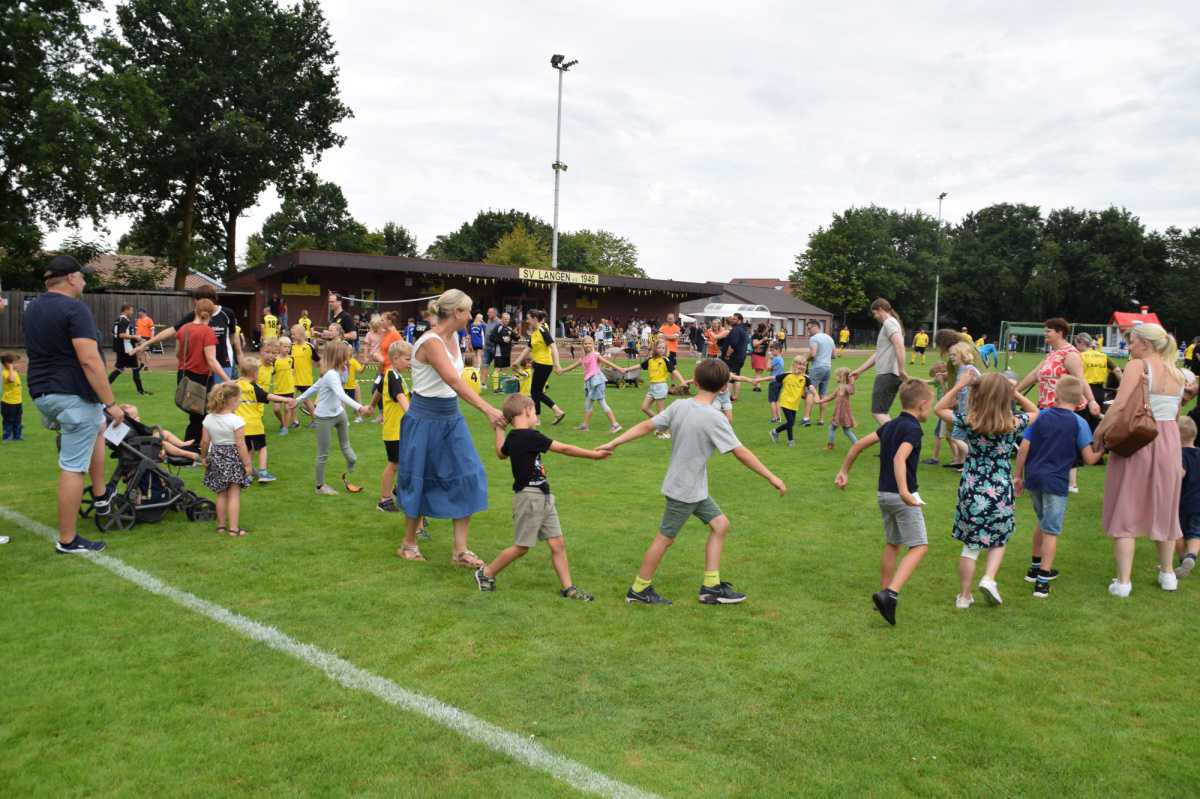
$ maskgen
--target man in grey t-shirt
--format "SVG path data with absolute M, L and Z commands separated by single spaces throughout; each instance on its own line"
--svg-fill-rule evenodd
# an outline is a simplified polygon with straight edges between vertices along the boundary
M 698 600 L 706 604 L 736 604 L 747 598 L 719 578 L 720 559 L 730 522 L 708 493 L 707 462 L 714 451 L 730 452 L 747 467 L 764 477 L 783 495 L 786 485 L 765 467 L 752 452 L 740 443 L 725 415 L 714 406 L 715 395 L 726 388 L 730 374 L 725 362 L 707 358 L 697 364 L 694 375 L 698 393 L 695 398 L 675 402 L 655 417 L 640 423 L 598 449 L 612 451 L 618 446 L 656 430 L 671 432 L 672 452 L 662 489 L 666 499 L 666 508 L 657 534 L 646 553 L 636 578 L 626 595 L 626 603 L 671 604 L 654 590 L 652 580 L 660 562 L 689 516 L 695 515 L 710 528 L 703 581 Z
M 874 365 L 877 375 L 872 391 L 871 414 L 880 425 L 890 422 L 890 408 L 902 382 L 909 378 L 904 369 L 905 359 L 905 348 L 903 338 L 903 331 L 892 307 L 886 299 L 878 298 L 871 304 L 871 312 L 881 327 L 877 340 L 876 351 L 861 365 L 851 372 L 851 378 L 855 379 Z
M 832 366 L 832 358 L 835 347 L 833 338 L 822 331 L 819 322 L 809 321 L 806 326 L 806 331 L 809 337 L 810 359 L 807 372 L 809 385 L 815 388 L 821 398 L 827 395 Z M 805 414 L 801 424 L 808 426 L 814 401 L 811 397 L 806 400 Z M 822 425 L 825 405 L 817 405 L 817 422 Z

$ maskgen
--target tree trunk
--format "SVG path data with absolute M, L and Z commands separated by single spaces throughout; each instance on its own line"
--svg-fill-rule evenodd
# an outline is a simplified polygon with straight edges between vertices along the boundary
M 194 169 L 189 175 L 181 213 L 182 229 L 176 257 L 175 291 L 184 291 L 190 265 L 195 206 L 198 184 L 198 174 Z
M 237 272 L 236 255 L 236 234 L 239 212 L 233 209 L 229 209 L 223 224 L 226 239 L 225 244 L 225 254 L 226 264 L 224 278 L 229 281 Z

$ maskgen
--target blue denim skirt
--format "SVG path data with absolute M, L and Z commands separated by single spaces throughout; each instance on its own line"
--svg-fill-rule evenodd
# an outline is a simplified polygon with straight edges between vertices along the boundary
M 470 516 L 486 509 L 488 505 L 486 473 L 459 407 L 458 398 L 429 398 L 413 393 L 410 408 L 401 421 L 399 457 L 395 495 L 397 503 L 408 517 L 413 518 L 423 515 L 444 519 L 455 519 Z

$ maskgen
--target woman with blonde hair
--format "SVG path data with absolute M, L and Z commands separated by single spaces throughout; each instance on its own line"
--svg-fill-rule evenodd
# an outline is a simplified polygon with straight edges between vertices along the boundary
M 487 477 L 459 407 L 459 397 L 480 411 L 497 428 L 506 425 L 502 412 L 484 401 L 461 376 L 464 364 L 458 333 L 470 323 L 472 299 L 463 292 L 452 288 L 428 304 L 433 326 L 414 343 L 411 361 L 412 393 L 409 409 L 402 418 L 395 498 L 406 516 L 405 538 L 397 554 L 410 561 L 425 561 L 416 541 L 419 517 L 452 518 L 454 533 L 452 564 L 476 569 L 485 563 L 467 548 L 470 516 L 487 508 Z
M 956 396 L 956 410 L 965 417 L 969 412 L 971 388 L 980 380 L 981 371 L 974 365 L 976 350 L 972 344 L 960 340 L 948 348 L 947 361 L 954 374 L 954 383 L 949 393 Z M 955 423 L 951 428 L 950 443 L 953 454 L 952 463 L 947 467 L 961 470 L 968 454 L 968 438 L 967 429 Z
M 1179 511 L 1183 472 L 1181 440 L 1177 421 L 1181 402 L 1196 393 L 1194 376 L 1176 367 L 1177 347 L 1174 337 L 1157 324 L 1143 324 L 1133 328 L 1128 335 L 1130 357 L 1113 406 L 1119 408 L 1130 402 L 1140 402 L 1144 385 L 1148 390 L 1150 407 L 1158 432 L 1154 440 L 1127 457 L 1111 452 L 1106 474 L 1102 522 L 1105 533 L 1113 539 L 1117 575 L 1109 586 L 1110 594 L 1122 598 L 1130 596 L 1136 538 L 1148 537 L 1156 543 L 1158 558 L 1158 583 L 1163 590 L 1174 591 L 1178 587 L 1172 561 L 1175 541 L 1182 538 Z M 1095 447 L 1102 447 L 1106 425 L 1104 421 L 1097 429 Z

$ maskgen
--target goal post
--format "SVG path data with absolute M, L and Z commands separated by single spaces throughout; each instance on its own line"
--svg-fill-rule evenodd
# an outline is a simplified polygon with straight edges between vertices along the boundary
M 1012 352 L 1045 352 L 1044 334 L 1045 327 L 1042 321 L 1002 321 L 1000 341 L 996 344 L 1005 352 L 1005 367 L 1007 368 Z M 1079 333 L 1086 333 L 1101 343 L 1102 347 L 1108 345 L 1108 326 L 1104 324 L 1080 323 L 1071 325 L 1069 337 L 1071 341 Z M 1016 336 L 1016 344 L 1015 349 L 1009 347 L 1009 338 Z

